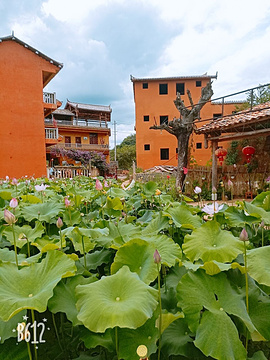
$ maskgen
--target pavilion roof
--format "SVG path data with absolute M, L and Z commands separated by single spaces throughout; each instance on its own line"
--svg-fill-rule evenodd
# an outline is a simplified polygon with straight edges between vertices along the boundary
M 110 106 L 100 105 L 85 104 L 74 102 L 67 100 L 66 107 L 69 105 L 75 109 L 76 108 L 79 110 L 94 111 L 107 112 L 111 113 L 112 111 L 111 107 Z
M 252 109 L 244 110 L 234 114 L 225 116 L 211 121 L 204 125 L 199 128 L 195 129 L 196 134 L 214 135 L 216 134 L 249 131 L 258 129 L 258 126 L 262 127 L 263 126 L 268 128 L 270 125 L 270 101 L 254 106 Z

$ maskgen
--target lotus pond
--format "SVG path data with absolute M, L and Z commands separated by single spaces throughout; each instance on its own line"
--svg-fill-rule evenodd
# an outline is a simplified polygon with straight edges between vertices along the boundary
M 0 360 L 69 360 L 138 360 L 137 348 L 141 345 L 147 346 L 147 357 L 152 360 L 208 359 L 231 360 L 263 360 L 270 358 L 270 191 L 262 193 L 250 202 L 241 201 L 232 206 L 215 207 L 210 216 L 207 209 L 192 205 L 186 197 L 176 201 L 154 182 L 139 184 L 124 190 L 115 182 L 78 177 L 70 180 L 49 181 L 45 179 L 12 181 L 8 180 L 0 182 Z

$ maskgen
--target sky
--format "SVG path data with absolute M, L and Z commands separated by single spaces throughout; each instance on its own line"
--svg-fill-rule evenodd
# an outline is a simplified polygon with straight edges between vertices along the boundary
M 270 0 L 228 0 L 224 1 L 210 0 L 78 0 L 0 0 L 0 37 L 11 35 L 13 30 L 15 36 L 55 60 L 64 64 L 63 68 L 44 90 L 56 93 L 58 99 L 65 105 L 66 99 L 76 102 L 92 104 L 110 105 L 112 109 L 112 122 L 116 122 L 116 140 L 118 145 L 127 136 L 134 133 L 135 117 L 135 109 L 132 83 L 129 75 L 139 78 L 152 77 L 191 76 L 206 74 L 215 75 L 218 71 L 218 78 L 213 82 L 214 98 L 236 92 L 270 82 Z M 110 140 L 110 148 L 114 146 L 114 126 Z

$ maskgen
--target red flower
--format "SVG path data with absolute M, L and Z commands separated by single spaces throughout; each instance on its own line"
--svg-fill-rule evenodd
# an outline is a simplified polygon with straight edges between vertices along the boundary
M 170 179 L 170 175 L 167 175 L 167 179 Z
M 183 171 L 185 175 L 188 173 L 188 168 L 184 167 L 183 166 Z

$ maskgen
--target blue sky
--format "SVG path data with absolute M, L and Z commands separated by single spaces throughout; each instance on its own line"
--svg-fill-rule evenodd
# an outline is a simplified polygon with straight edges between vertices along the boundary
M 125 137 L 134 132 L 135 117 L 132 85 L 130 75 L 137 77 L 155 77 L 200 75 L 206 73 L 213 75 L 218 71 L 218 79 L 213 83 L 214 97 L 225 95 L 270 82 L 270 0 L 233 0 L 220 1 L 212 0 L 165 0 L 25 0 L 0 0 L 0 36 L 7 36 L 14 30 L 15 36 L 56 60 L 63 63 L 64 67 L 45 89 L 57 93 L 57 98 L 65 103 L 66 99 L 79 102 L 112 106 L 112 121 L 117 121 L 117 143 L 121 142 Z M 113 146 L 113 136 L 110 141 Z

